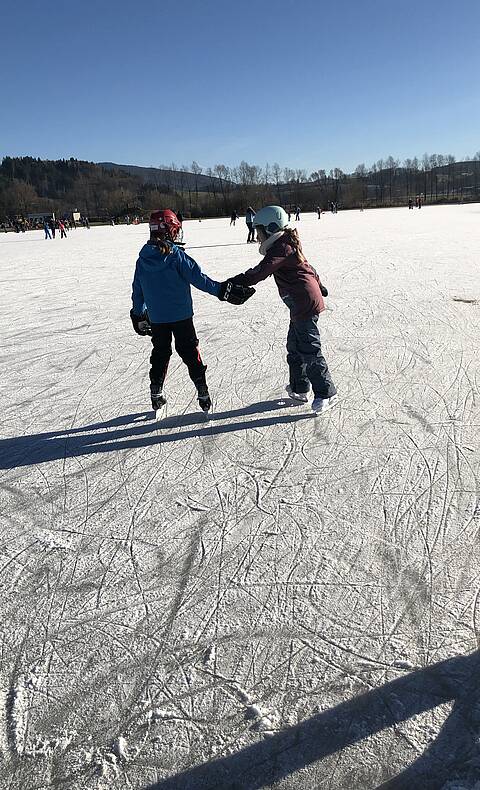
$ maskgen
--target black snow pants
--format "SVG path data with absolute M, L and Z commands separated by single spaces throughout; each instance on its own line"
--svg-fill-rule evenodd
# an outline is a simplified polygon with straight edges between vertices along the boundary
M 255 242 L 255 230 L 252 222 L 247 222 L 248 232 L 247 243 L 254 242 Z
M 189 376 L 196 385 L 205 383 L 205 373 L 206 367 L 203 363 L 198 350 L 198 342 L 192 318 L 170 323 L 152 323 L 152 351 L 150 359 L 151 366 L 150 373 L 150 383 L 163 386 L 172 352 L 172 334 L 175 341 L 175 349 L 188 368 Z
M 332 379 L 325 359 L 322 353 L 320 336 L 317 324 L 318 314 L 306 320 L 290 322 L 287 338 L 287 361 L 289 368 L 289 383 L 293 391 L 299 394 L 308 392 L 311 384 L 315 397 L 326 399 L 335 395 L 337 391 Z

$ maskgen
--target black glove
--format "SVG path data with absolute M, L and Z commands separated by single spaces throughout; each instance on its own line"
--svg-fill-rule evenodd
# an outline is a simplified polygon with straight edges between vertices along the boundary
M 134 313 L 132 308 L 130 312 L 130 316 L 134 330 L 138 334 L 142 336 L 152 335 L 150 323 L 145 313 L 139 316 Z
M 236 305 L 240 305 L 246 302 L 255 292 L 254 288 L 233 283 L 230 279 L 220 284 L 220 289 L 218 297 L 221 301 L 226 301 Z
M 321 293 L 323 297 L 327 297 L 328 295 L 328 289 L 321 283 L 320 282 L 320 287 Z
M 246 280 L 245 274 L 242 273 L 230 278 L 230 282 L 241 285 L 246 285 L 245 279 Z

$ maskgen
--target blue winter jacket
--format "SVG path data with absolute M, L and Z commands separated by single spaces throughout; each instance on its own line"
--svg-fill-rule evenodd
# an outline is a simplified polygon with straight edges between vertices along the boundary
M 147 308 L 150 321 L 154 323 L 169 323 L 187 319 L 193 317 L 193 306 L 190 285 L 215 296 L 219 294 L 220 283 L 212 280 L 202 272 L 197 263 L 181 249 L 173 245 L 169 254 L 162 254 L 155 243 L 146 243 L 141 250 L 137 262 L 132 287 L 133 312 L 140 316 Z

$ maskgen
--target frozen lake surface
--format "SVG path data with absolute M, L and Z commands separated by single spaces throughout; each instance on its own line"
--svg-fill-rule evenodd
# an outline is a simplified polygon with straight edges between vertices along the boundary
M 148 393 L 149 340 L 134 335 L 129 318 L 131 281 L 138 250 L 148 237 L 147 225 L 78 229 L 65 240 L 44 241 L 43 232 L 0 235 L 2 393 L 0 579 L 3 628 L 0 670 L 0 786 L 13 790 L 68 787 L 72 790 L 222 788 L 326 789 L 389 788 L 473 788 L 480 775 L 479 594 L 480 205 L 399 209 L 303 216 L 298 225 L 306 254 L 329 288 L 328 308 L 319 321 L 326 356 L 341 398 L 338 407 L 320 417 L 284 398 L 287 315 L 272 280 L 258 284 L 256 296 L 239 308 L 194 290 L 195 322 L 215 410 L 206 423 L 184 366 L 174 354 L 167 379 L 168 411 L 163 422 L 153 422 Z M 245 244 L 247 231 L 242 217 L 232 229 L 227 219 L 184 223 L 187 250 L 211 277 L 222 280 L 257 263 L 259 247 Z

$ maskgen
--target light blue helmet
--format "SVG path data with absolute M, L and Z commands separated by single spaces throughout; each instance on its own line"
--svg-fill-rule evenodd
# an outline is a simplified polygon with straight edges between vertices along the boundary
M 263 226 L 268 236 L 286 228 L 288 224 L 288 218 L 286 212 L 281 206 L 270 205 L 264 207 L 256 213 L 253 219 L 253 227 Z

